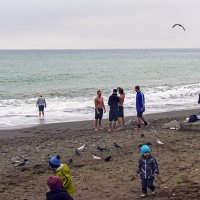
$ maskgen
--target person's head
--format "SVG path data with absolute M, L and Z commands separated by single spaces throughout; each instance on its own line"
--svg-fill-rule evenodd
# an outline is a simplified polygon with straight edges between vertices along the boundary
M 140 91 L 140 87 L 139 86 L 135 86 L 135 90 L 136 92 Z
M 146 157 L 148 157 L 150 154 L 150 150 L 149 146 L 145 145 L 144 144 L 141 148 L 141 154 Z
M 113 94 L 117 94 L 117 89 L 113 89 Z
M 124 94 L 124 90 L 123 89 L 119 87 L 118 92 L 119 90 L 119 94 L 122 94 L 120 95 Z
M 98 90 L 97 92 L 97 96 L 100 97 L 102 93 L 101 90 Z
M 48 178 L 47 183 L 48 186 L 51 191 L 55 191 L 55 190 L 63 188 L 63 181 L 60 177 L 56 176 L 52 176 Z
M 55 156 L 54 156 L 49 159 L 49 162 L 50 166 L 54 169 L 58 169 L 56 168 L 60 167 L 61 162 L 60 157 L 59 155 Z
M 40 93 L 39 97 L 43 97 L 42 93 L 41 95 Z

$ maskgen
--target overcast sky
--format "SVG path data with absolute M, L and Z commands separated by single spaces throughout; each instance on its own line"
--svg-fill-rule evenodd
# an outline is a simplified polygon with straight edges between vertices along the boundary
M 94 49 L 101 48 L 200 48 L 200 0 L 0 0 L 0 49 L 86 49 L 90 48 Z M 182 23 L 186 29 L 185 33 L 180 27 L 172 29 L 173 23 Z

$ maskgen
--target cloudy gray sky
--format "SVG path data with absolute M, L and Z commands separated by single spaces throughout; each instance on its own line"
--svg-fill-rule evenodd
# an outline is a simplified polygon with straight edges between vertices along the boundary
M 0 49 L 47 49 L 51 48 L 56 49 L 80 49 L 90 48 L 94 49 L 99 48 L 200 48 L 200 0 L 0 0 Z M 175 30 L 171 28 L 174 23 L 182 23 L 186 28 L 185 32 L 180 28 L 176 27 Z

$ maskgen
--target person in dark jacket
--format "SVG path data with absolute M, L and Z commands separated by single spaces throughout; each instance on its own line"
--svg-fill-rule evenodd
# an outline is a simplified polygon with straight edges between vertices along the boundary
M 116 129 L 116 122 L 118 119 L 118 111 L 119 107 L 118 109 L 119 97 L 117 95 L 117 89 L 114 89 L 112 95 L 109 97 L 108 104 L 110 106 L 109 117 L 109 125 L 110 127 L 108 131 L 110 132 L 111 131 Z
M 153 182 L 154 180 L 155 174 L 159 174 L 159 170 L 158 165 L 155 158 L 152 157 L 150 153 L 150 149 L 147 145 L 143 145 L 141 148 L 141 153 L 142 155 L 139 161 L 139 165 L 137 170 L 137 174 L 140 175 L 142 187 L 142 195 L 140 196 L 144 197 L 147 196 L 147 188 L 148 188 L 152 191 L 152 195 L 156 194 L 155 193 L 155 187 Z
M 140 91 L 140 87 L 139 86 L 135 86 L 136 96 L 136 108 L 138 120 L 138 124 L 137 128 L 141 128 L 141 123 L 143 122 L 146 127 L 148 124 L 145 119 L 144 120 L 143 114 L 145 111 L 145 99 L 144 94 Z
M 47 192 L 46 195 L 46 200 L 73 200 L 73 198 L 68 194 L 63 186 L 63 182 L 61 178 L 57 176 L 51 176 L 53 177 L 49 177 L 47 183 L 48 187 L 50 188 L 50 192 Z

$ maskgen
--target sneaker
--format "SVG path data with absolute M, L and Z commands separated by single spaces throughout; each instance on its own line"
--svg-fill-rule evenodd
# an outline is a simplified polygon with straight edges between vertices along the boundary
M 144 125 L 144 126 L 148 126 L 149 125 L 145 120 Z
M 141 197 L 146 197 L 148 195 L 144 193 L 143 194 L 142 192 Z
M 151 194 L 154 195 L 155 195 L 156 191 L 155 193 L 155 189 L 154 192 L 153 190 Z

